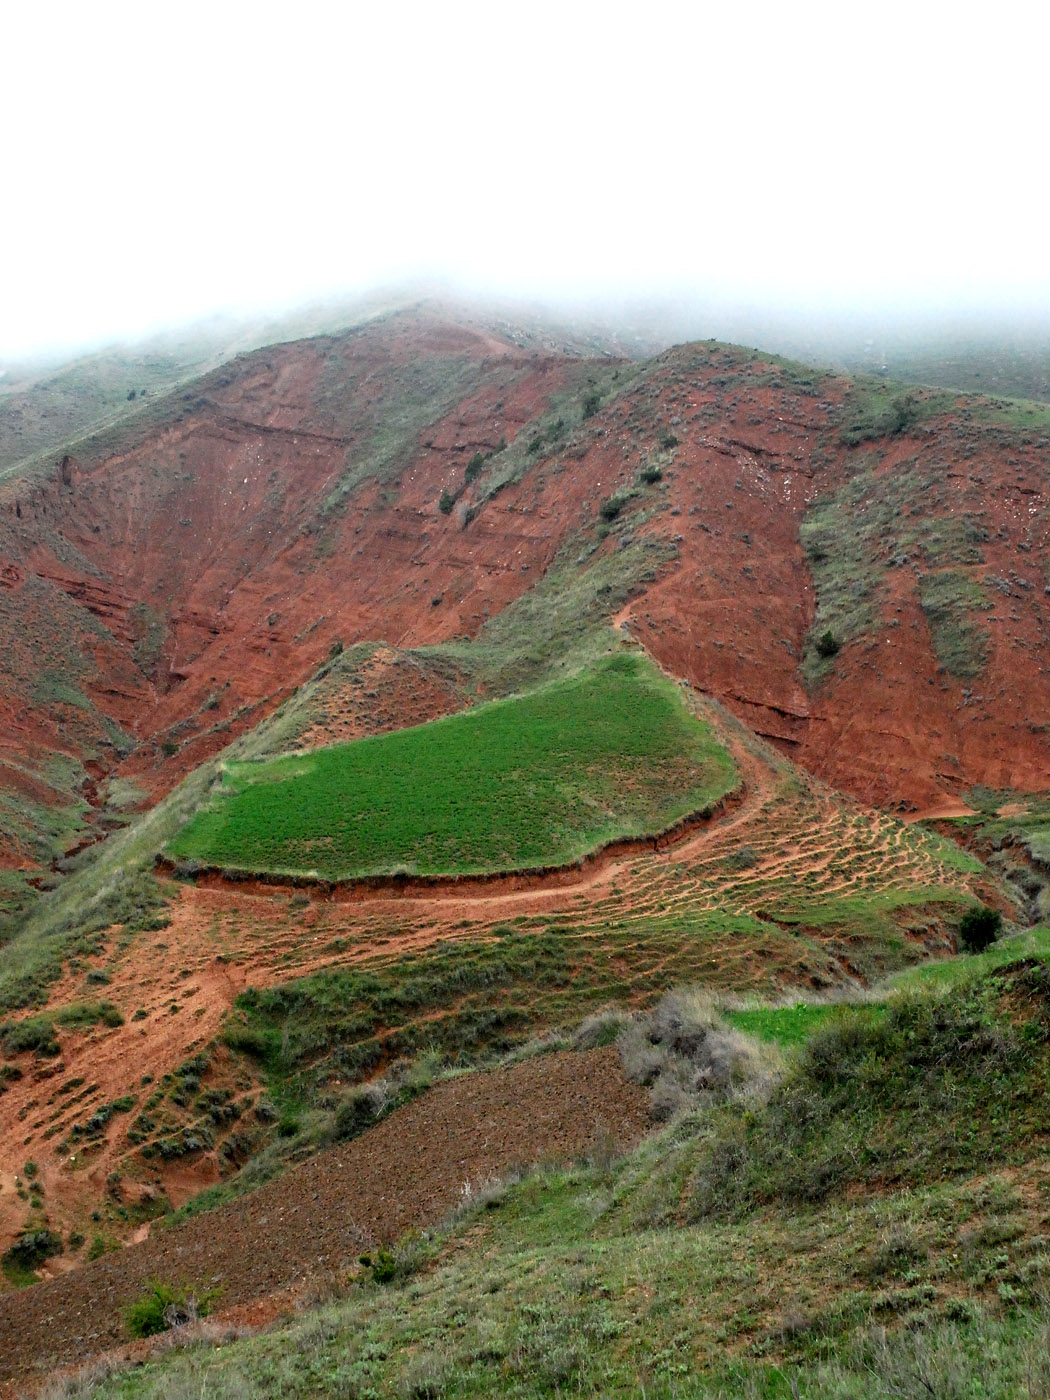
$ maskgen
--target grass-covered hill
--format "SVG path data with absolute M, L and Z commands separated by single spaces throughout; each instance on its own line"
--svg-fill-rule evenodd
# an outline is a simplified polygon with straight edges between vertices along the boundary
M 227 769 L 220 794 L 194 817 L 168 848 L 175 858 L 239 872 L 311 876 L 332 880 L 383 874 L 474 874 L 566 865 L 619 838 L 659 834 L 686 816 L 708 812 L 735 782 L 732 761 L 703 724 L 688 712 L 677 690 L 638 654 L 608 658 L 590 670 L 527 694 L 424 725 L 311 752 Z

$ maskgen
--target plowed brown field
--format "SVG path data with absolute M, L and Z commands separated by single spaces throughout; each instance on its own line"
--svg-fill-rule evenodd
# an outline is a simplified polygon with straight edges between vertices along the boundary
M 638 1141 L 648 1123 L 645 1091 L 624 1081 L 614 1047 L 585 1053 L 565 1052 L 535 1057 L 506 1069 L 447 1079 L 357 1139 L 325 1151 L 281 1178 L 242 1198 L 66 1274 L 3 1297 L 0 1307 L 0 1379 L 9 1383 L 48 1368 L 82 1362 L 127 1338 L 121 1311 L 153 1279 L 219 1293 L 219 1309 L 295 1290 L 352 1268 L 360 1254 L 438 1220 L 479 1186 L 538 1161 L 564 1161 Z

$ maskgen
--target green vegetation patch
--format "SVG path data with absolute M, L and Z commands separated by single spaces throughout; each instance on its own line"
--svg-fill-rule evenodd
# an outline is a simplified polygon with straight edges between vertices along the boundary
M 799 1002 L 792 1006 L 778 1007 L 761 1007 L 721 1011 L 722 1018 L 736 1028 L 756 1037 L 786 1046 L 797 1046 L 803 1044 L 813 1032 L 823 1026 L 827 1019 L 839 1009 L 831 1004 L 816 1004 Z
M 1050 963 L 1050 928 L 1034 928 L 999 940 L 979 955 L 957 957 L 923 963 L 894 974 L 892 980 L 894 987 L 901 990 L 920 987 L 945 988 L 970 982 L 997 970 L 1029 959 Z
M 840 438 L 845 445 L 854 446 L 862 442 L 893 437 L 906 432 L 917 424 L 953 409 L 956 396 L 950 393 L 933 389 L 914 390 L 893 382 L 863 377 L 853 383 L 842 406 Z
M 193 819 L 170 845 L 171 854 L 234 870 L 314 875 L 330 879 L 393 873 L 476 873 L 569 863 L 613 839 L 655 833 L 695 811 L 707 810 L 735 784 L 734 764 L 706 726 L 688 712 L 677 690 L 637 654 L 622 654 L 600 662 L 590 670 L 527 695 L 409 729 L 264 763 L 230 765 L 219 797 Z
M 160 1280 L 152 1280 L 142 1296 L 124 1309 L 124 1321 L 132 1338 L 144 1338 L 153 1336 L 175 1327 L 184 1325 L 208 1314 L 210 1303 L 216 1296 L 215 1290 L 199 1296 Z
M 960 569 L 945 569 L 925 575 L 920 582 L 920 603 L 931 632 L 934 651 L 940 666 L 955 678 L 968 678 L 980 674 L 987 658 L 987 638 L 983 630 L 973 624 L 969 617 L 970 613 L 985 606 L 986 598 L 981 586 Z
M 46 1055 L 59 1054 L 59 1047 L 55 1034 L 56 1028 L 71 1030 L 87 1029 L 97 1025 L 113 1028 L 123 1025 L 124 1019 L 118 1008 L 110 1001 L 87 1001 L 72 1003 L 53 1012 L 12 1021 L 0 1022 L 0 1046 L 6 1054 L 34 1051 Z
M 25 1230 L 0 1258 L 0 1270 L 10 1282 L 19 1287 L 26 1286 L 37 1281 L 36 1271 L 47 1259 L 63 1252 L 62 1240 L 57 1234 L 46 1228 Z
M 881 470 L 882 452 L 874 448 L 859 458 L 852 476 L 840 489 L 816 500 L 800 525 L 800 537 L 817 588 L 817 610 L 806 641 L 802 672 L 808 684 L 818 683 L 834 668 L 836 653 L 850 642 L 873 635 L 881 624 L 894 572 L 914 574 L 920 606 L 930 628 L 934 651 L 942 668 L 957 679 L 977 675 L 985 664 L 988 641 L 970 615 L 989 606 L 979 578 L 987 529 L 968 515 L 956 515 L 946 464 L 914 458 L 889 471 Z
M 989 1162 L 1022 1160 L 1032 1141 L 1050 1130 L 1050 971 L 1042 961 L 1025 960 L 999 972 L 942 987 L 926 986 L 900 992 L 883 1006 L 846 1009 L 806 1040 L 800 1059 L 763 1106 L 751 1112 L 727 1114 L 697 1168 L 694 1208 L 699 1216 L 740 1213 L 771 1200 L 798 1206 L 820 1200 L 851 1183 L 919 1182 L 958 1172 L 979 1170 Z

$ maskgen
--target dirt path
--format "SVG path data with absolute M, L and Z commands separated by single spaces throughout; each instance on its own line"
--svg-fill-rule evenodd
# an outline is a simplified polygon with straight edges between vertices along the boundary
M 534 1162 L 569 1159 L 638 1141 L 648 1125 L 647 1095 L 622 1077 L 617 1051 L 611 1047 L 586 1053 L 565 1052 L 535 1057 L 509 1068 L 446 1080 L 351 1143 L 332 1148 L 247 1196 L 171 1229 L 156 1229 L 150 1238 L 59 1277 L 4 1296 L 0 1305 L 0 1381 L 11 1384 L 57 1366 L 83 1362 L 127 1339 L 121 1311 L 153 1278 L 198 1289 L 219 1288 L 222 1309 L 287 1292 L 334 1273 L 346 1273 L 361 1253 L 438 1220 L 473 1188 Z

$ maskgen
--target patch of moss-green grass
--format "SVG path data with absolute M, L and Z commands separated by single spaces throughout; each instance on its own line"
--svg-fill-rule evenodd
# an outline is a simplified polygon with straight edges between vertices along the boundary
M 9 1055 L 27 1051 L 48 1055 L 57 1054 L 59 1049 L 55 1034 L 56 1029 L 81 1030 L 100 1025 L 112 1028 L 123 1024 L 123 1016 L 113 1003 L 106 1001 L 72 1003 L 49 1014 L 28 1017 L 20 1020 L 0 1022 L 0 1048 Z
M 367 480 L 386 481 L 406 466 L 418 448 L 419 434 L 468 396 L 484 378 L 481 363 L 468 355 L 426 355 L 386 367 L 375 398 L 364 383 L 356 383 L 353 365 L 338 354 L 326 364 L 327 379 L 323 373 L 318 400 L 324 412 L 318 415 L 318 426 L 344 431 L 354 437 L 339 481 L 323 501 L 319 511 L 322 524 L 344 507 L 356 489 Z
M 840 409 L 840 440 L 850 447 L 864 442 L 894 437 L 931 418 L 953 409 L 957 396 L 944 390 L 921 388 L 868 377 L 858 377 L 852 383 Z
M 800 537 L 817 589 L 817 604 L 814 620 L 805 647 L 802 671 L 807 682 L 814 685 L 832 670 L 834 653 L 824 655 L 816 643 L 829 631 L 838 648 L 874 630 L 884 588 L 884 565 L 879 559 L 887 534 L 899 512 L 899 496 L 910 491 L 913 482 L 897 478 L 894 491 L 874 490 L 874 473 L 880 459 L 873 453 L 862 460 L 855 475 L 842 489 L 815 502 L 800 525 Z
M 170 843 L 171 854 L 224 868 L 336 879 L 389 873 L 475 873 L 571 863 L 613 839 L 659 832 L 694 811 L 707 810 L 735 784 L 734 764 L 707 727 L 688 712 L 678 690 L 637 653 L 607 658 L 589 670 L 526 695 L 416 727 L 304 754 L 228 769 L 221 794 Z
M 778 1007 L 761 1007 L 725 1010 L 720 1013 L 727 1022 L 748 1034 L 789 1047 L 800 1046 L 838 1010 L 834 1005 L 799 1002 L 792 1006 Z
M 636 589 L 652 581 L 674 554 L 674 545 L 645 535 L 619 536 L 616 550 L 602 549 L 595 538 L 584 535 L 570 541 L 536 585 L 487 622 L 474 640 L 447 643 L 418 652 L 421 658 L 445 661 L 492 695 L 511 695 L 557 676 L 574 672 L 622 648 L 622 638 L 609 629 L 608 620 Z M 632 525 L 633 515 L 624 524 Z
M 975 788 L 965 794 L 966 801 L 979 810 L 973 815 L 953 819 L 951 826 L 979 841 L 982 849 L 997 850 L 1011 844 L 1022 845 L 1033 859 L 1050 864 L 1050 798 L 1045 795 L 999 792 L 984 788 Z M 1000 815 L 1001 809 L 1016 804 L 1010 815 Z
M 854 937 L 874 938 L 901 929 L 894 916 L 913 907 L 920 911 L 927 906 L 937 907 L 941 917 L 957 908 L 962 910 L 973 902 L 965 891 L 947 886 L 912 886 L 876 889 L 826 898 L 807 899 L 803 891 L 793 890 L 774 905 L 775 919 L 778 924 L 825 930 L 839 927 L 849 930 Z
M 815 618 L 805 643 L 802 673 L 808 684 L 816 685 L 834 669 L 836 652 L 851 642 L 872 635 L 881 625 L 892 572 L 907 569 L 915 574 L 919 601 L 929 626 L 938 663 L 953 677 L 976 676 L 985 665 L 987 644 L 984 632 L 972 621 L 973 612 L 988 607 L 980 579 L 970 572 L 984 561 L 980 545 L 987 536 L 983 526 L 966 516 L 955 516 L 945 464 L 917 459 L 880 472 L 881 452 L 872 449 L 859 458 L 848 481 L 836 491 L 815 501 L 800 526 L 800 537 L 818 591 Z M 829 633 L 834 645 L 818 645 Z
M 1001 938 L 980 954 L 964 955 L 927 962 L 891 975 L 891 984 L 895 989 L 949 987 L 974 980 L 988 973 L 1028 959 L 1050 963 L 1050 928 L 1037 927 Z
M 954 678 L 969 678 L 980 674 L 986 662 L 988 646 L 986 634 L 970 620 L 970 614 L 986 606 L 986 597 L 979 584 L 960 569 L 944 569 L 924 575 L 920 583 L 920 603 L 930 629 L 935 654 L 940 666 Z

